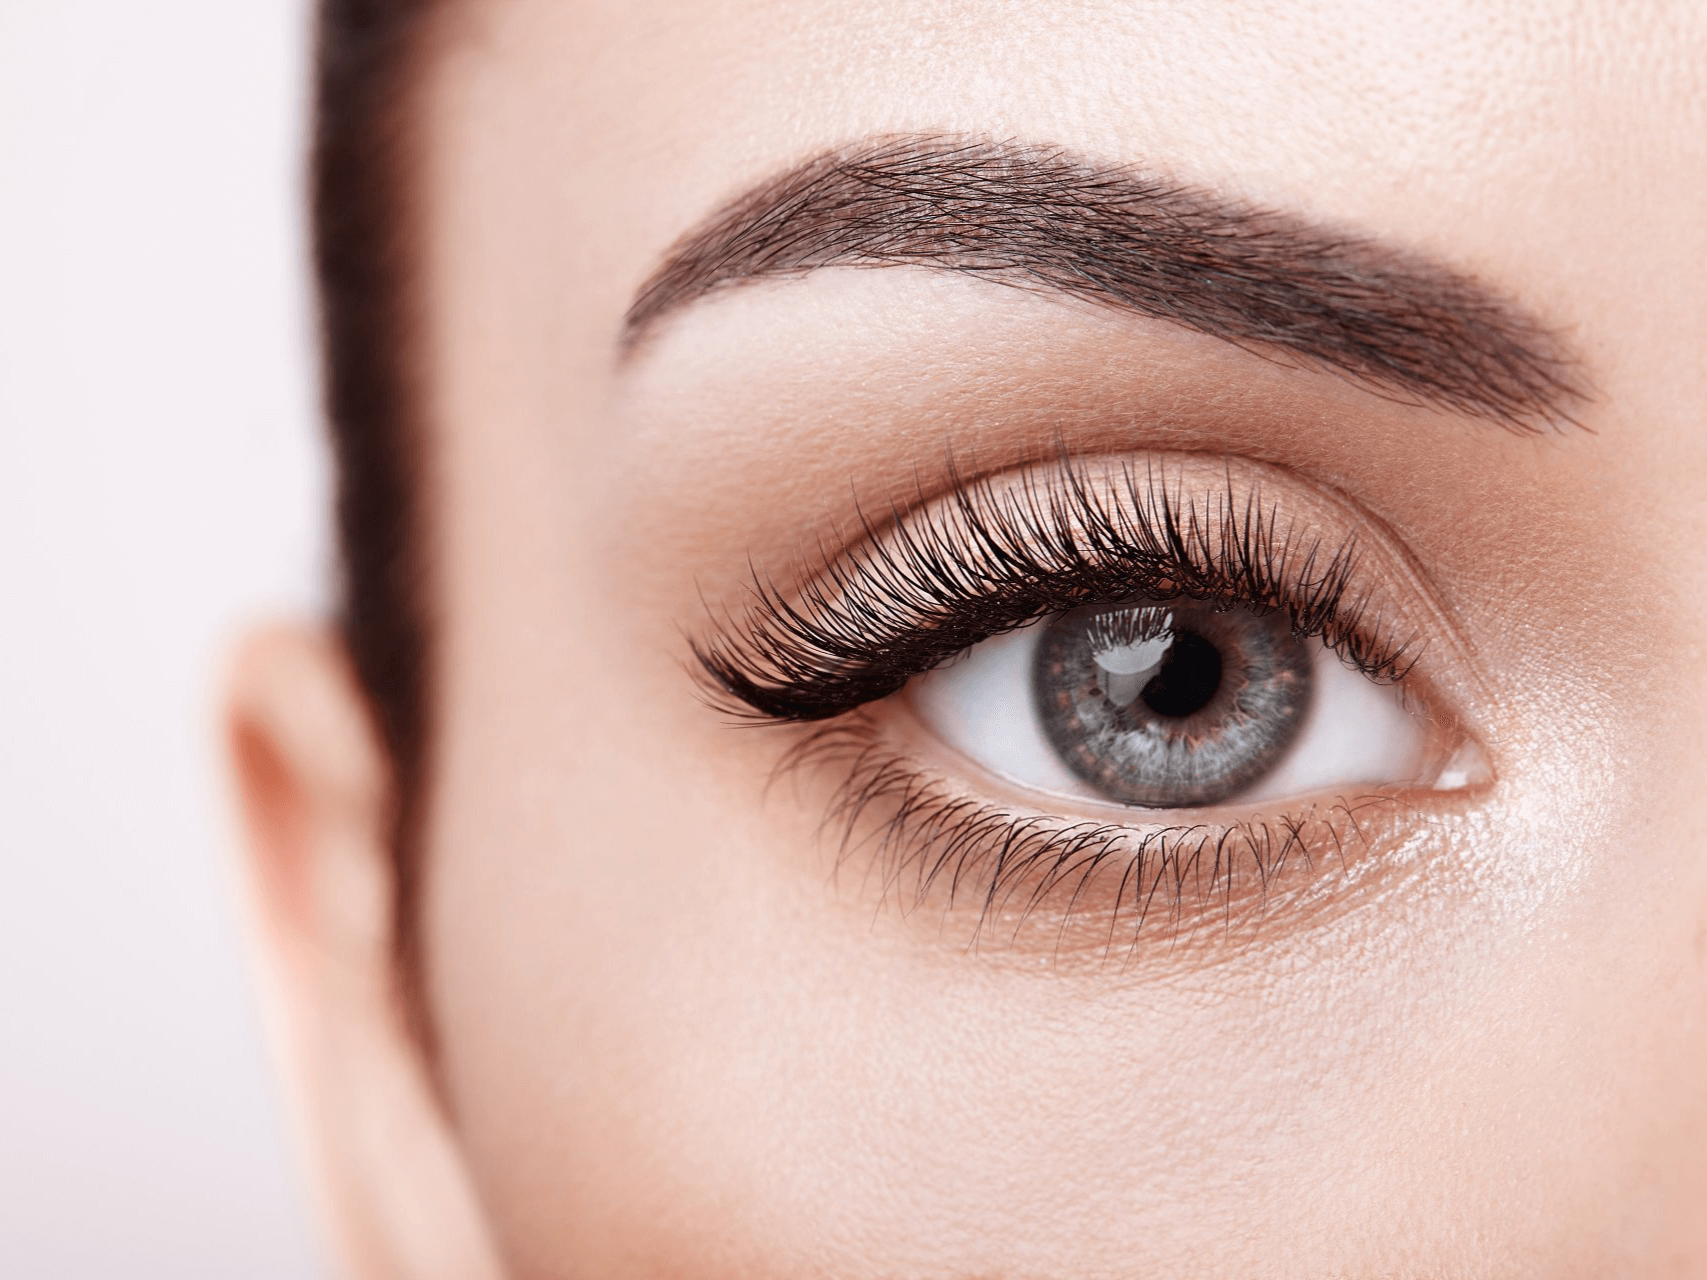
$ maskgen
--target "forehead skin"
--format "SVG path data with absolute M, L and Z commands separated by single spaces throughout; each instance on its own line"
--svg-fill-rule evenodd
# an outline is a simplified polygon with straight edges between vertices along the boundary
M 502 1247 L 520 1276 L 1442 1276 L 1696 1274 L 1707 1269 L 1707 857 L 1707 681 L 1707 360 L 1707 31 L 1696 3 L 837 3 L 481 0 L 454 16 L 431 84 L 424 191 L 438 613 L 438 738 L 423 912 L 442 1087 Z M 736 601 L 749 569 L 835 532 L 858 495 L 884 502 L 953 448 L 1000 468 L 1050 431 L 1087 450 L 1209 449 L 1273 462 L 1349 495 L 1404 541 L 1464 637 L 1501 783 L 1442 866 L 1307 938 L 1278 933 L 1213 969 L 1057 971 L 1046 956 L 973 954 L 948 921 L 904 919 L 830 877 L 811 797 L 765 786 L 777 753 L 764 731 L 734 734 L 697 700 L 683 664 L 706 599 Z M 1276 365 L 1164 325 L 917 270 L 830 272 L 723 293 L 670 318 L 631 361 L 620 354 L 624 313 L 672 243 L 746 188 L 828 147 L 906 131 L 1059 145 L 1388 241 L 1453 266 L 1534 312 L 1579 350 L 1593 395 L 1578 429 L 1533 438 L 1374 398 L 1340 380 Z

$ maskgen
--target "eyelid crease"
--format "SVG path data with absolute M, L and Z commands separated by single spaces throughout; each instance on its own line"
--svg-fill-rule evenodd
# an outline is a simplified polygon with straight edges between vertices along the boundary
M 1405 626 L 1405 612 L 1380 605 L 1363 569 L 1371 557 L 1431 602 L 1418 569 L 1392 550 L 1378 522 L 1302 485 L 1273 485 L 1288 496 L 1272 501 L 1265 489 L 1277 469 L 1238 459 L 1164 453 L 1144 460 L 1058 457 L 1052 465 L 965 481 L 952 475 L 947 496 L 892 515 L 883 527 L 860 514 L 861 542 L 838 554 L 823 554 L 801 591 L 791 596 L 755 572 L 752 605 L 739 621 L 725 615 L 693 650 L 710 700 L 737 719 L 770 723 L 828 720 L 899 690 L 907 681 L 982 640 L 1056 611 L 1133 597 L 1186 597 L 1289 614 L 1298 634 L 1318 636 L 1351 665 L 1380 682 L 1402 681 L 1421 655 L 1421 629 Z M 1337 542 L 1309 528 L 1310 507 L 1333 506 L 1342 532 Z M 1428 631 L 1460 649 L 1454 629 L 1438 616 Z

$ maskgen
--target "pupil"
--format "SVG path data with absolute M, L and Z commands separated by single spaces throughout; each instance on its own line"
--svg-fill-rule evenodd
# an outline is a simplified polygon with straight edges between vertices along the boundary
M 1162 662 L 1159 671 L 1145 686 L 1140 696 L 1145 704 L 1159 716 L 1182 718 L 1202 710 L 1213 698 L 1220 686 L 1222 675 L 1222 656 L 1214 645 L 1196 633 L 1179 631 Z

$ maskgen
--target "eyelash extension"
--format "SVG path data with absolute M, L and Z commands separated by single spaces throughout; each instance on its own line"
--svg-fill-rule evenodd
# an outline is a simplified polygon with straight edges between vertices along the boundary
M 916 762 L 883 746 L 873 727 L 858 717 L 813 726 L 778 769 L 779 774 L 814 765 L 833 765 L 842 776 L 822 828 L 838 847 L 837 873 L 860 851 L 870 851 L 870 873 L 882 878 L 882 898 L 897 900 L 904 913 L 920 910 L 940 890 L 948 911 L 975 894 L 978 916 L 971 942 L 974 947 L 998 919 L 1010 923 L 1014 937 L 1050 898 L 1066 897 L 1056 921 L 1057 947 L 1073 925 L 1096 921 L 1105 958 L 1115 953 L 1124 921 L 1129 959 L 1154 911 L 1163 910 L 1168 938 L 1177 944 L 1197 925 L 1219 919 L 1224 932 L 1234 928 L 1234 904 L 1244 887 L 1255 890 L 1259 918 L 1288 865 L 1299 860 L 1314 871 L 1317 851 L 1326 854 L 1345 871 L 1393 799 L 1377 795 L 1314 804 L 1302 812 L 1221 824 L 1172 824 L 1139 830 L 1113 823 L 1022 815 L 962 794 L 920 770 Z M 1117 876 L 1112 895 L 1091 888 L 1099 876 Z
M 1231 482 L 1194 500 L 1166 483 L 1152 464 L 1140 472 L 1127 463 L 1102 485 L 1072 458 L 1061 459 L 1048 478 L 1030 474 L 1015 488 L 988 480 L 953 484 L 953 497 L 909 523 L 896 512 L 885 532 L 861 515 L 862 544 L 841 558 L 827 557 L 798 598 L 791 600 L 767 580 L 755 577 L 753 606 L 740 624 L 728 623 L 692 649 L 714 701 L 739 720 L 784 723 L 827 721 L 899 691 L 908 681 L 981 641 L 1053 613 L 1135 597 L 1195 599 L 1264 613 L 1284 609 L 1299 637 L 1316 637 L 1367 677 L 1386 684 L 1402 681 L 1417 657 L 1414 640 L 1395 640 L 1353 585 L 1358 549 L 1354 534 L 1332 548 L 1318 537 L 1303 537 L 1253 490 L 1241 504 Z

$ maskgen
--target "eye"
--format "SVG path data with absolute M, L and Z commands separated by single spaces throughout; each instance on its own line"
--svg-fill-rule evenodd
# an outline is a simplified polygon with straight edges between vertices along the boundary
M 1010 942 L 1109 956 L 1117 922 L 1161 921 L 1172 946 L 1212 919 L 1221 937 L 1237 918 L 1257 926 L 1285 901 L 1324 911 L 1333 870 L 1419 867 L 1416 861 L 1382 862 L 1469 802 L 1493 775 L 1474 725 L 1474 659 L 1421 568 L 1379 521 L 1333 493 L 1249 460 L 1160 454 L 1143 460 L 1075 459 L 957 484 L 824 558 L 797 566 L 789 592 L 756 574 L 745 611 L 721 618 L 695 651 L 711 702 L 742 721 L 796 726 L 780 763 L 821 778 L 841 857 L 868 850 L 882 891 L 910 910 L 931 902 L 972 917 L 974 939 L 1001 920 Z M 1379 876 L 1347 882 L 1337 904 L 1358 903 Z M 1418 791 L 1463 793 L 1433 809 Z
M 921 722 L 940 739 L 985 769 L 1027 789 L 1150 809 L 1177 809 L 1286 798 L 1353 784 L 1408 783 L 1422 780 L 1431 757 L 1429 724 L 1406 708 L 1398 690 L 1348 667 L 1317 638 L 1297 636 L 1286 614 L 1181 599 L 1137 600 L 1073 610 L 974 645 L 955 659 L 915 680 L 905 694 Z

